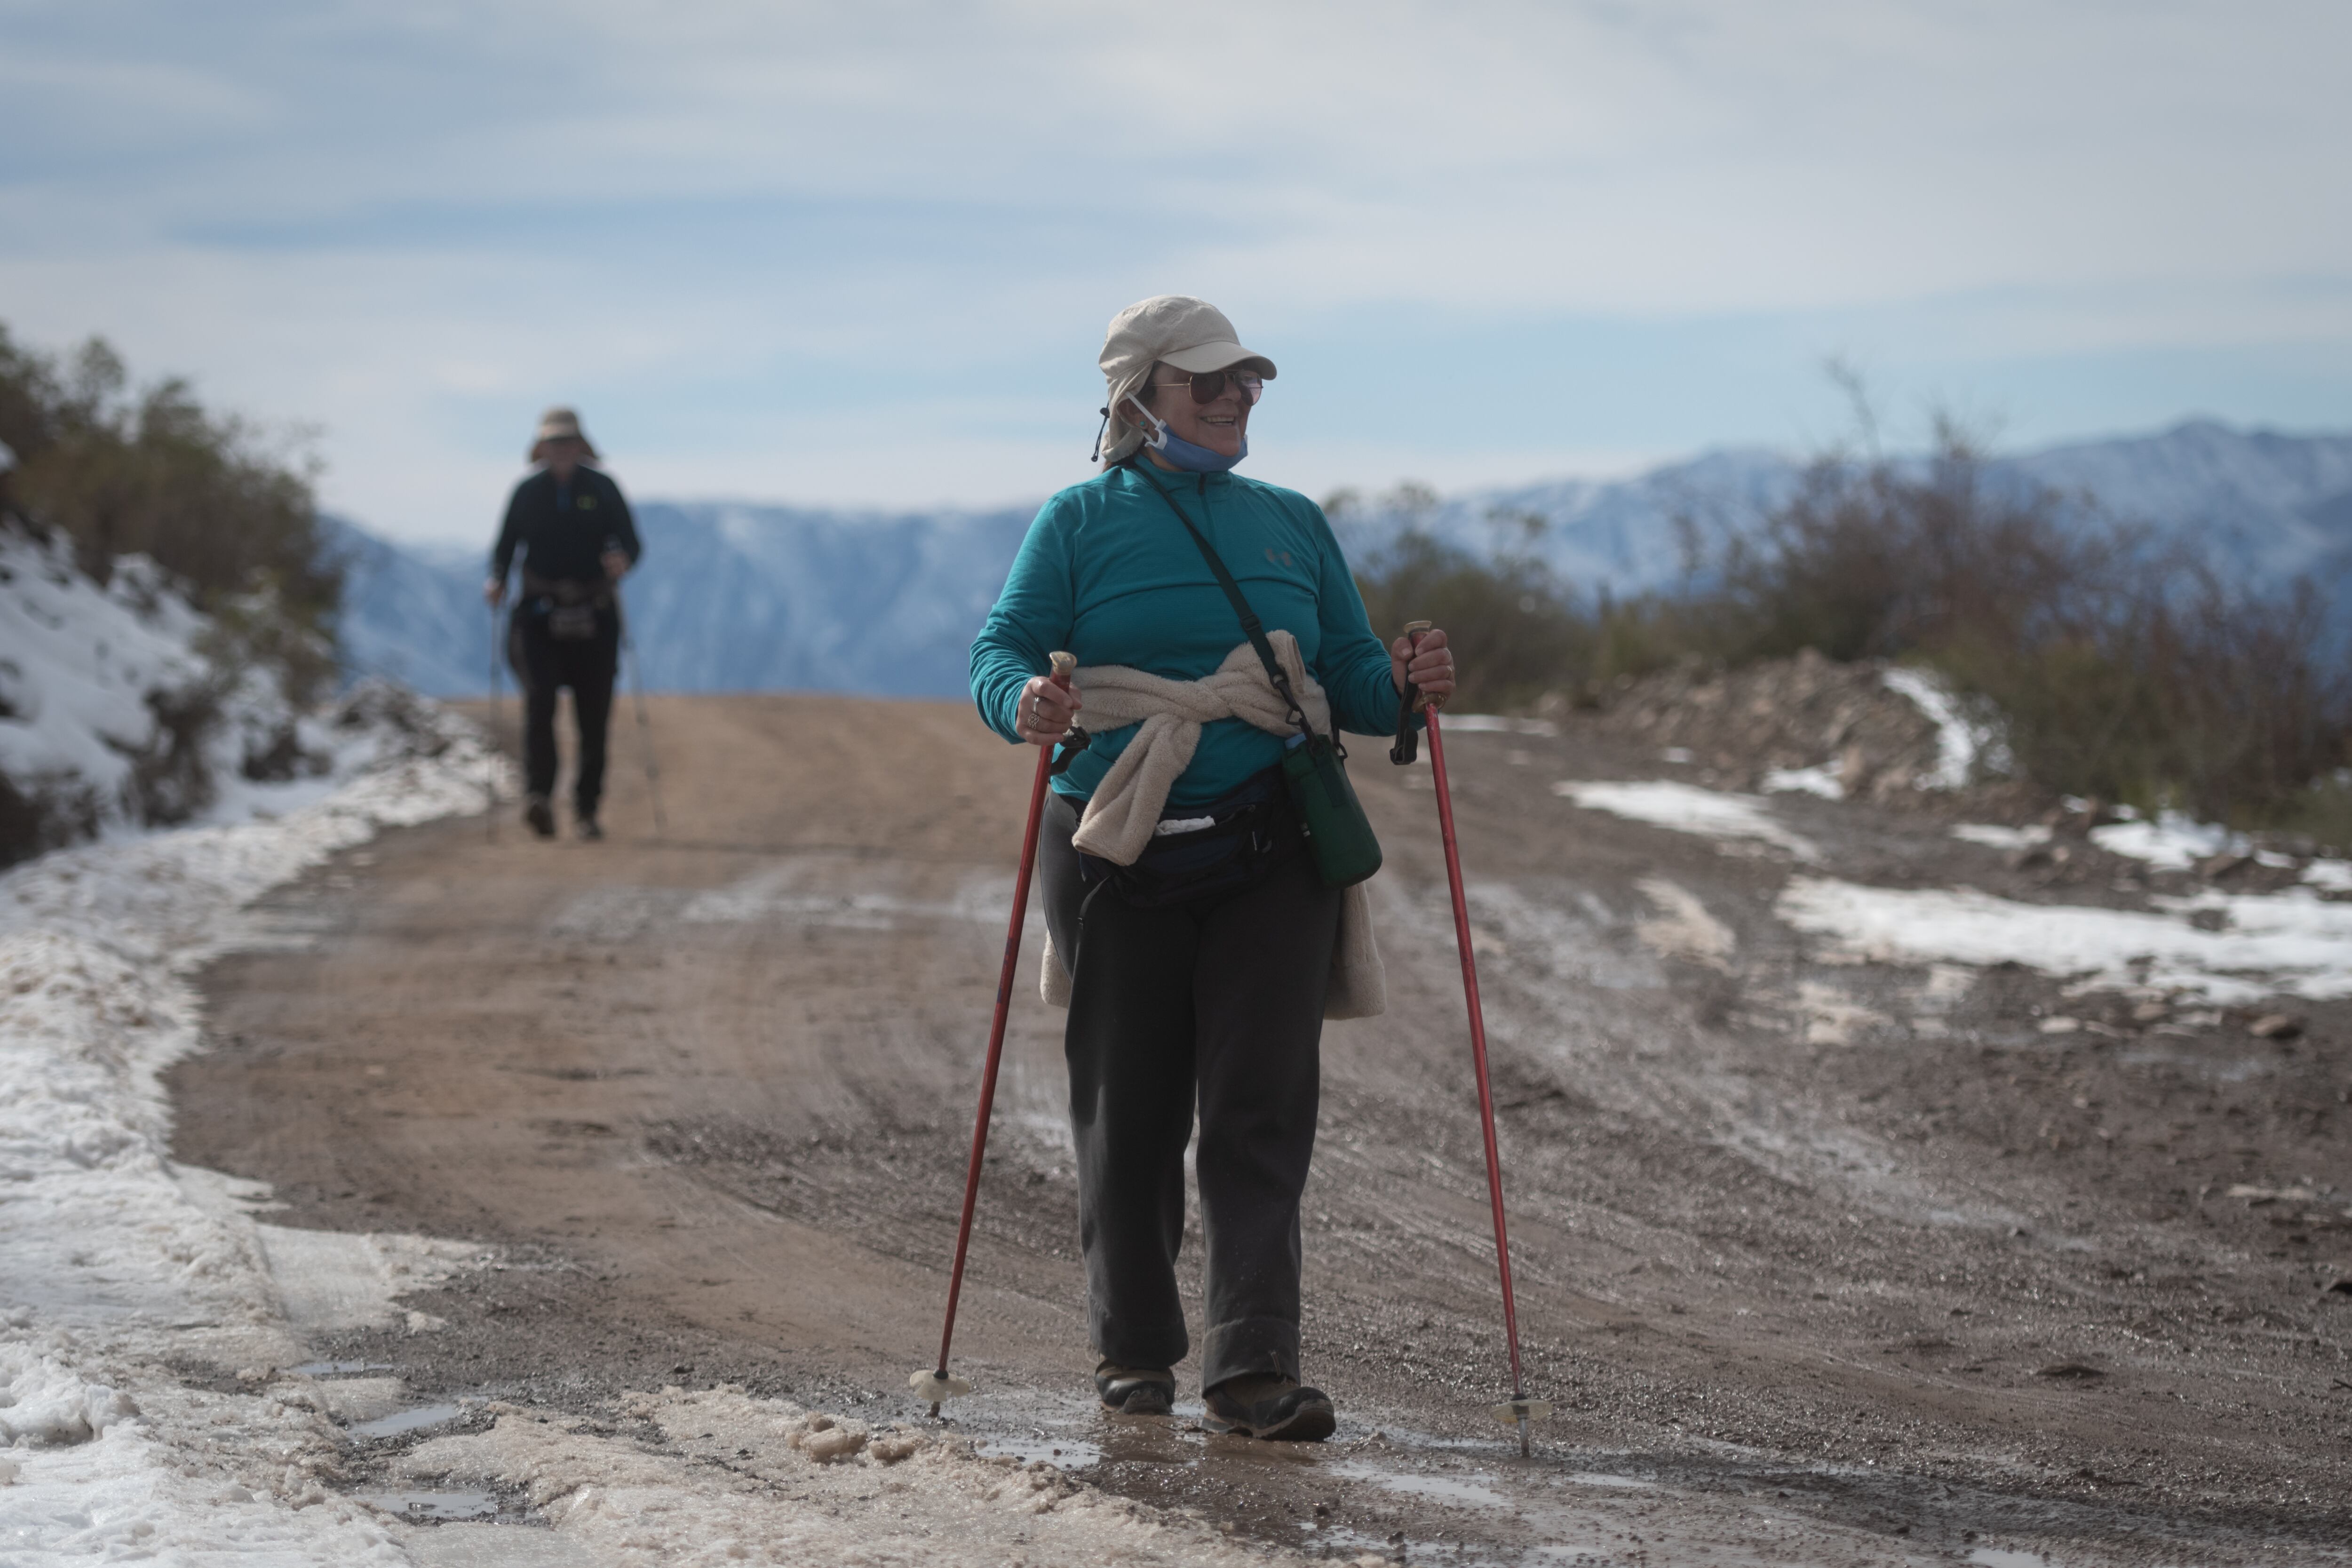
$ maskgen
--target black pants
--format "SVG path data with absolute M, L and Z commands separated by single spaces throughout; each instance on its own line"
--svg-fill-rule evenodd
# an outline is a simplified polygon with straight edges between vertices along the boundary
M 540 795 L 552 795 L 558 770 L 554 719 L 559 689 L 570 688 L 579 744 L 573 803 L 580 817 L 594 817 L 600 802 L 606 763 L 608 723 L 615 683 L 621 627 L 616 610 L 597 610 L 595 634 L 592 637 L 559 639 L 550 636 L 548 617 L 537 600 L 526 600 L 515 612 L 509 626 L 509 656 L 525 696 L 525 766 L 527 792 Z
M 1190 1349 L 1174 1274 L 1185 1221 L 1183 1154 L 1199 1105 L 1197 1164 L 1206 1251 L 1202 1386 L 1252 1373 L 1299 1377 L 1300 1204 L 1312 1151 L 1319 1099 L 1319 1029 L 1342 895 L 1323 887 L 1303 853 L 1242 891 L 1162 910 L 1134 909 L 1106 882 L 1086 883 L 1071 840 L 1078 813 L 1058 795 L 1047 806 L 1040 850 L 1042 893 L 1050 932 L 1075 981 L 1066 1037 L 1091 1335 L 1099 1355 L 1138 1369 L 1174 1365 Z

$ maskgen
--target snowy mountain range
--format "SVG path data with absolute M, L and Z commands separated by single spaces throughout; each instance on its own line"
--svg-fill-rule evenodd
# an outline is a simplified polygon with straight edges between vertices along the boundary
M 645 501 L 636 510 L 646 554 L 626 594 L 647 688 L 670 690 L 828 689 L 898 696 L 959 696 L 966 688 L 966 647 L 993 599 L 1034 509 L 885 514 L 736 503 Z M 2309 574 L 2339 601 L 2352 567 L 2352 435 L 2294 436 L 2196 421 L 2147 436 L 2064 445 L 2000 459 L 1994 467 L 2017 479 L 2095 497 L 2106 512 L 2196 540 L 2220 562 L 2265 584 Z M 1802 461 L 1768 450 L 1710 452 L 1619 481 L 1573 479 L 1448 497 L 1412 519 L 1474 552 L 1532 551 L 1578 588 L 1631 592 L 1668 584 L 1683 572 L 1683 521 L 1712 536 L 1749 527 L 1794 489 Z M 413 549 L 338 524 L 349 570 L 341 635 L 354 674 L 383 673 L 436 696 L 487 690 L 491 626 L 478 595 L 488 538 L 482 552 Z M 1376 545 L 1408 519 L 1393 508 L 1372 505 L 1334 520 L 1352 553 Z

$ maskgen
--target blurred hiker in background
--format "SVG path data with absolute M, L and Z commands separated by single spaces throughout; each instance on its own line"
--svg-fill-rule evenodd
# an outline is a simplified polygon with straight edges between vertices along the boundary
M 1300 1206 L 1317 1123 L 1322 1020 L 1379 1013 L 1385 1003 L 1363 887 L 1337 884 L 1304 839 L 1283 766 L 1295 749 L 1340 728 L 1368 735 L 1393 731 L 1407 679 L 1437 699 L 1453 691 L 1454 661 L 1442 631 L 1385 647 L 1370 629 L 1349 565 L 1321 510 L 1302 494 L 1234 475 L 1273 362 L 1243 347 L 1223 314 L 1197 298 L 1161 295 L 1114 318 L 1099 362 L 1108 384 L 1097 477 L 1052 497 L 1034 522 L 971 653 L 971 689 L 983 718 L 1007 740 L 1070 746 L 1044 816 L 1038 865 L 1049 936 L 1045 992 L 1069 1008 L 1066 1038 L 1097 1394 L 1109 1410 L 1164 1414 L 1189 1344 L 1174 1270 L 1184 1231 L 1184 1152 L 1199 1107 L 1197 1165 L 1206 1250 L 1202 1382 L 1208 1426 L 1268 1438 L 1319 1440 L 1334 1429 L 1331 1399 L 1301 1381 Z M 1041 675 L 1057 648 L 1077 658 L 1073 690 Z
M 525 694 L 526 821 L 541 837 L 552 837 L 557 828 L 551 802 L 558 769 L 554 721 L 559 690 L 570 688 L 579 747 L 573 795 L 576 831 L 585 839 L 603 837 L 597 816 L 606 762 L 608 726 L 623 634 L 615 584 L 638 561 L 641 550 L 629 509 L 615 481 L 589 464 L 598 457 L 572 409 L 554 406 L 542 415 L 527 458 L 538 468 L 514 489 L 491 560 L 485 596 L 494 610 L 504 603 L 518 549 L 522 553 L 521 593 L 507 626 L 507 655 Z

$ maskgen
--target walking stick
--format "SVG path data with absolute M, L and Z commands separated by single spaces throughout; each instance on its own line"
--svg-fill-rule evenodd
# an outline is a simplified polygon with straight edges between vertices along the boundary
M 1042 812 L 1055 747 L 1041 746 L 1034 783 L 968 1163 L 966 1182 L 936 1368 L 917 1370 L 908 1380 L 919 1397 L 930 1401 L 930 1416 L 937 1418 L 942 1400 L 971 1392 L 969 1381 L 949 1375 L 950 1351 L 968 1249 L 1005 1030 L 1018 962 Z M 1053 683 L 1066 690 L 1076 658 L 1066 652 L 1050 654 Z
M 498 798 L 497 753 L 502 742 L 500 732 L 502 699 L 501 691 L 499 626 L 500 605 L 493 601 L 489 605 L 489 650 L 491 704 L 490 718 L 491 751 L 486 782 L 488 799 L 486 819 L 488 842 L 495 844 L 498 839 Z
M 657 837 L 666 837 L 666 817 L 660 791 L 658 767 L 654 749 L 641 670 L 633 637 L 629 636 L 624 616 L 623 642 L 629 667 L 636 723 Z
M 1479 1106 L 1512 1381 L 1512 1399 L 1488 1408 L 1506 1426 L 1517 1426 L 1523 1458 L 1529 1453 L 1528 1421 L 1549 1415 L 1550 1404 L 1528 1396 L 1521 1363 L 1491 1087 L 1481 1004 L 1441 734 L 1438 700 L 1418 693 L 1408 680 L 1400 706 L 1398 733 L 1391 759 L 1401 765 L 1413 762 L 1414 742 L 1409 718 L 1417 702 L 1423 711 L 1464 984 Z M 1403 633 L 1414 649 L 1433 623 L 1419 620 L 1407 625 Z
M 666 817 L 659 785 L 658 767 L 654 749 L 641 670 L 634 639 L 631 634 L 617 577 L 611 582 L 614 605 L 621 630 L 623 650 L 626 659 L 640 744 L 657 837 L 666 837 Z M 620 540 L 608 537 L 604 546 L 607 555 L 620 552 Z

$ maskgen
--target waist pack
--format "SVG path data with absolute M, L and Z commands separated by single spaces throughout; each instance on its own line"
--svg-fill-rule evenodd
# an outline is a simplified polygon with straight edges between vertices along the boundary
M 1330 736 L 1314 732 L 1265 635 L 1262 624 L 1212 545 L 1170 494 L 1137 466 L 1137 472 L 1169 505 L 1195 543 L 1233 606 L 1275 689 L 1289 707 L 1291 722 L 1298 728 L 1279 766 L 1296 822 L 1325 887 L 1339 889 L 1370 879 L 1382 865 L 1381 848 L 1344 769 L 1346 752 L 1337 740 L 1336 723 Z
M 598 614 L 595 606 L 588 604 L 572 605 L 557 605 L 549 607 L 546 618 L 549 636 L 555 640 L 593 640 L 598 632 Z
M 524 594 L 536 602 L 545 619 L 549 637 L 557 641 L 593 640 L 600 630 L 600 615 L 614 603 L 609 580 L 541 577 L 526 569 L 523 574 Z
M 1239 891 L 1296 857 L 1305 846 L 1279 769 L 1267 769 L 1251 777 L 1234 791 L 1208 805 L 1183 811 L 1174 821 L 1201 820 L 1200 826 L 1156 833 L 1136 861 L 1125 866 L 1081 852 L 1081 879 L 1089 882 L 1108 882 L 1122 901 L 1138 908 L 1160 908 Z

